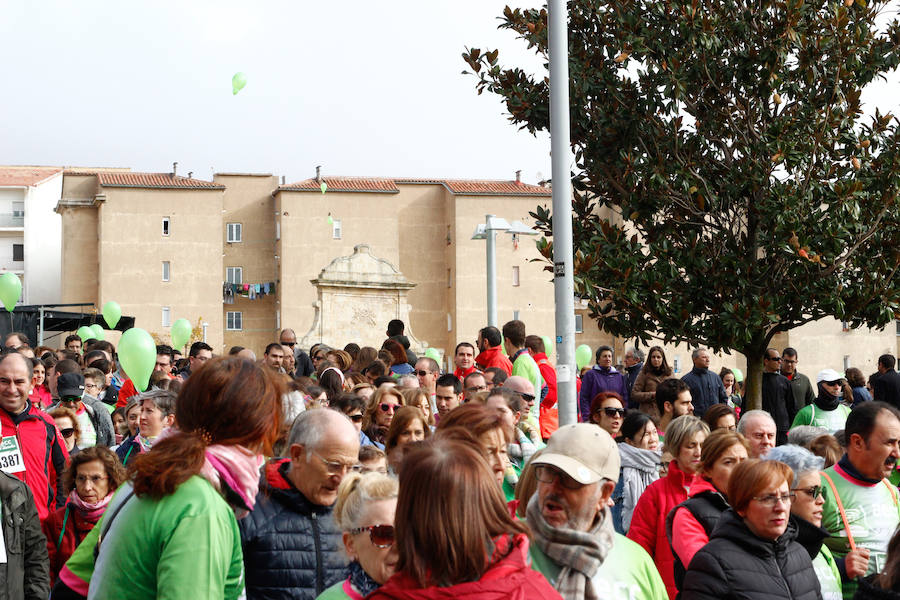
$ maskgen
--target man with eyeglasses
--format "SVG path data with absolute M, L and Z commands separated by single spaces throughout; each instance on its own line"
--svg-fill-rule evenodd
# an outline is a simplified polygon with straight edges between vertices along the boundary
M 475 399 L 475 395 L 480 392 L 488 390 L 488 386 L 484 376 L 481 372 L 475 372 L 471 373 L 464 378 L 463 383 L 463 397 L 465 404 Z
M 793 395 L 790 381 L 780 373 L 782 358 L 775 348 L 767 348 L 764 357 L 764 368 L 761 387 L 762 403 L 762 409 L 771 415 L 776 425 L 776 445 L 781 445 L 787 443 L 787 433 L 797 413 L 795 408 Z
M 607 432 L 592 424 L 580 423 L 561 427 L 551 436 L 543 453 L 532 460 L 538 482 L 536 492 L 527 502 L 526 519 L 535 537 L 530 548 L 533 568 L 543 574 L 565 600 L 581 600 L 586 597 L 632 597 L 644 600 L 668 600 L 665 586 L 651 558 L 641 546 L 614 531 L 609 501 L 619 475 L 620 459 L 616 444 Z
M 846 452 L 836 464 L 822 471 L 821 480 L 825 502 L 823 506 L 822 528 L 830 534 L 824 541 L 839 562 L 845 599 L 852 598 L 857 586 L 855 578 L 860 572 L 848 572 L 850 564 L 842 564 L 842 560 L 852 549 L 865 548 L 869 550 L 868 566 L 864 574 L 881 573 L 885 566 L 888 545 L 900 522 L 900 502 L 897 489 L 887 480 L 900 458 L 900 411 L 891 405 L 877 401 L 862 403 L 851 411 L 845 426 Z
M 341 535 L 334 523 L 331 512 L 341 480 L 359 463 L 359 438 L 357 430 L 346 416 L 334 410 L 321 408 L 303 412 L 295 419 L 288 438 L 290 458 L 276 460 L 267 465 L 254 510 L 239 522 L 245 566 L 246 595 L 248 599 L 296 598 L 312 600 L 333 584 L 346 578 L 346 560 L 342 552 Z
M 810 380 L 807 376 L 797 371 L 798 355 L 797 350 L 791 347 L 787 347 L 782 350 L 782 358 L 780 372 L 790 381 L 794 405 L 795 412 L 799 411 L 805 406 L 811 405 L 815 399 L 816 395 Z
M 297 343 L 296 334 L 292 329 L 286 328 L 280 332 L 279 340 L 282 345 L 291 348 L 294 355 L 295 369 L 295 373 L 297 377 L 309 377 L 315 370 L 309 355 L 299 347 Z

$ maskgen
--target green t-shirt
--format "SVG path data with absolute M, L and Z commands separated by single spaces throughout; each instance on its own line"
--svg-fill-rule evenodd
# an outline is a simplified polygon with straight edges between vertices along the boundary
M 99 557 L 94 562 L 94 549 L 106 518 L 112 513 L 108 510 L 75 551 L 64 567 L 84 582 L 91 581 L 88 597 L 92 600 L 144 599 L 229 600 L 239 598 L 244 586 L 243 558 L 238 527 L 233 511 L 211 484 L 198 476 L 193 476 L 177 488 L 174 493 L 159 500 L 133 497 L 125 503 L 115 517 L 103 540 Z M 132 490 L 129 484 L 119 487 L 109 506 L 113 508 L 117 505 L 117 497 Z
M 897 498 L 897 490 L 886 480 L 873 485 L 858 481 L 852 478 L 835 464 L 824 471 L 833 482 L 844 508 L 850 530 L 857 546 L 869 549 L 870 553 L 867 575 L 882 571 L 885 565 L 888 543 L 900 523 L 900 509 Z M 829 532 L 829 537 L 825 539 L 825 544 L 836 558 L 844 557 L 850 549 L 847 533 L 831 487 L 823 475 L 821 482 L 825 499 L 823 510 L 822 528 Z M 857 587 L 855 580 L 843 584 L 844 599 L 851 600 Z
M 836 431 L 844 429 L 846 420 L 850 413 L 850 408 L 840 403 L 835 410 L 829 411 L 825 411 L 812 404 L 803 407 L 796 415 L 791 426 L 792 428 L 797 426 L 806 425 L 825 428 L 832 434 Z
M 353 600 L 353 597 L 347 594 L 344 588 L 347 581 L 343 580 L 331 586 L 322 592 L 315 600 Z M 357 593 L 357 598 L 362 598 Z
M 613 547 L 592 579 L 593 588 L 604 598 L 610 600 L 668 600 L 667 591 L 656 567 L 647 552 L 638 544 L 616 532 Z M 534 542 L 530 547 L 530 553 L 532 560 L 532 568 L 543 574 L 555 589 L 561 568 L 542 552 Z
M 538 422 L 541 393 L 543 382 L 538 365 L 531 355 L 526 351 L 520 354 L 513 363 L 512 375 L 524 377 L 530 381 L 534 387 L 535 401 L 529 413 L 536 423 Z
M 827 546 L 823 545 L 820 551 L 812 562 L 817 577 L 820 583 L 822 600 L 842 600 L 842 588 L 840 574 L 833 556 Z

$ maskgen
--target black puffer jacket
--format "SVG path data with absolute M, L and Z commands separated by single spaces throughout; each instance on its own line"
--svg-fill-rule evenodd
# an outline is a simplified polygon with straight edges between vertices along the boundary
M 801 600 L 821 600 L 820 586 L 809 555 L 805 548 L 795 541 L 797 525 L 791 520 L 785 533 L 774 542 L 761 539 L 751 532 L 741 517 L 729 508 L 722 516 L 707 545 L 697 552 L 689 566 L 680 598 L 684 600 L 773 600 L 778 599 Z
M 239 522 L 245 567 L 246 597 L 250 600 L 297 599 L 312 600 L 328 587 L 346 578 L 348 571 L 347 559 L 341 552 L 341 535 L 334 524 L 331 508 L 312 504 L 294 487 L 287 477 L 291 461 L 287 459 L 269 464 L 253 511 Z

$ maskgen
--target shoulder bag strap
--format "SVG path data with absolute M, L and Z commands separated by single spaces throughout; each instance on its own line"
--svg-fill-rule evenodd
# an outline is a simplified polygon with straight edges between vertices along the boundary
M 881 480 L 888 489 L 891 494 L 895 507 L 900 506 L 900 502 L 898 502 L 898 496 L 897 491 L 893 485 L 886 479 Z
M 115 508 L 109 518 L 105 520 L 99 535 L 93 552 L 95 561 L 96 561 L 99 554 L 101 544 L 105 536 L 109 530 L 115 518 L 123 507 L 131 498 L 134 494 L 134 490 L 132 487 L 122 500 Z
M 831 477 L 826 472 L 822 471 L 819 473 L 824 477 L 832 491 L 846 532 L 851 551 L 855 551 L 856 547 L 846 515 L 844 507 Z

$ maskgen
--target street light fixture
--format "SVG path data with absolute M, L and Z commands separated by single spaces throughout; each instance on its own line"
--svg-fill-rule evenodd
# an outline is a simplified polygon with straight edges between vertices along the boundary
M 477 225 L 471 240 L 486 240 L 486 260 L 488 325 L 497 327 L 496 278 L 496 258 L 495 254 L 496 232 L 503 231 L 512 234 L 515 240 L 517 235 L 538 235 L 537 231 L 529 228 L 519 221 L 508 222 L 503 218 L 488 214 L 485 218 L 485 223 Z

